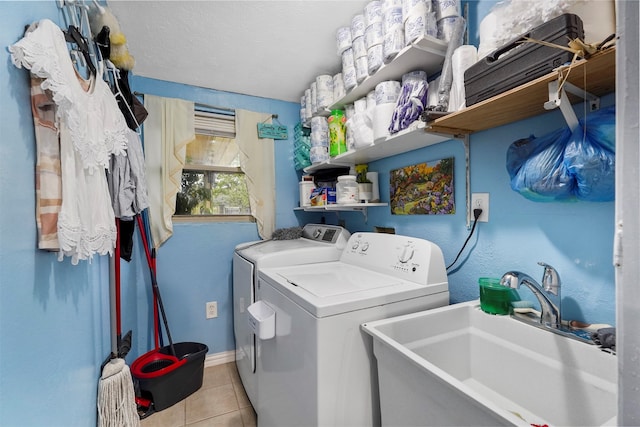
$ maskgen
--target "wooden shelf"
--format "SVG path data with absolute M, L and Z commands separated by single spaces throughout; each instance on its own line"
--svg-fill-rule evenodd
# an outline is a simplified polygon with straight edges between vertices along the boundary
M 557 79 L 561 72 L 563 76 L 570 72 L 567 81 L 597 96 L 602 96 L 615 91 L 615 48 L 611 48 L 593 55 L 590 59 L 577 61 L 570 71 L 566 66 L 554 72 L 464 109 L 437 119 L 427 124 L 427 130 L 453 135 L 462 134 L 468 134 L 504 125 L 538 115 L 546 112 L 543 105 L 549 100 L 548 83 Z M 570 100 L 575 101 L 570 94 Z

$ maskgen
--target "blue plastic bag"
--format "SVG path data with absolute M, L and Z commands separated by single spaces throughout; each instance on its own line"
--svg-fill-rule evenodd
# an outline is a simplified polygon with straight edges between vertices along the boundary
M 587 116 L 587 126 L 578 126 L 567 145 L 564 154 L 564 162 L 569 172 L 576 180 L 575 194 L 580 200 L 601 202 L 614 200 L 615 194 L 615 108 L 611 107 L 594 114 Z
M 538 138 L 532 136 L 528 138 L 519 140 L 512 143 L 507 152 L 507 169 L 511 179 L 511 188 L 528 199 L 535 201 L 554 201 L 569 200 L 574 197 L 575 181 L 563 163 L 563 155 L 566 143 L 572 134 L 567 127 Z
M 574 200 L 597 201 L 612 201 L 615 196 L 615 106 L 603 109 L 580 120 L 579 126 L 572 132 L 566 127 L 555 131 L 539 138 L 533 136 L 513 142 L 507 151 L 507 169 L 511 182 L 511 188 L 528 199 L 535 201 L 569 201 Z

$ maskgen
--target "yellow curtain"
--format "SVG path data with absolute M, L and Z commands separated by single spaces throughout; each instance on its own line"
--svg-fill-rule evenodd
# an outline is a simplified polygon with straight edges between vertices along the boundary
M 195 139 L 194 124 L 194 103 L 180 99 L 158 97 L 151 95 L 145 95 L 144 103 L 149 115 L 144 124 L 144 142 L 147 184 L 148 188 L 150 221 L 151 232 L 154 248 L 159 248 L 173 233 L 172 216 L 175 212 L 176 196 L 180 189 L 182 172 L 185 161 L 186 145 Z
M 275 174 L 274 143 L 273 139 L 259 139 L 257 133 L 257 123 L 270 123 L 272 115 L 242 110 L 236 110 L 236 141 L 240 150 L 240 160 L 241 168 L 245 175 L 248 189 L 251 213 L 255 217 L 260 237 L 264 239 L 270 239 L 275 227 Z

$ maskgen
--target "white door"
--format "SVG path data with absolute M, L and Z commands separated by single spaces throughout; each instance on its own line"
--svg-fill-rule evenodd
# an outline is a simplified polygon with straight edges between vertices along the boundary
M 618 37 L 616 67 L 616 221 L 614 259 L 616 265 L 617 317 L 617 349 L 619 368 L 618 386 L 619 390 L 618 417 L 618 425 L 640 425 L 640 363 L 639 351 L 640 347 L 640 287 L 638 283 L 640 276 L 640 167 L 639 84 L 639 59 L 640 55 L 639 40 L 640 10 L 638 1 L 616 1 L 617 33 Z

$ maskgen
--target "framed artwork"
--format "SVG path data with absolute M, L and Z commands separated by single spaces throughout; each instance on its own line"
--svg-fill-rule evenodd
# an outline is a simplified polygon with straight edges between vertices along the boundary
M 454 157 L 442 159 L 413 165 L 390 171 L 390 203 L 391 213 L 396 215 L 441 214 L 454 214 L 455 210 L 453 173 L 454 169 Z

